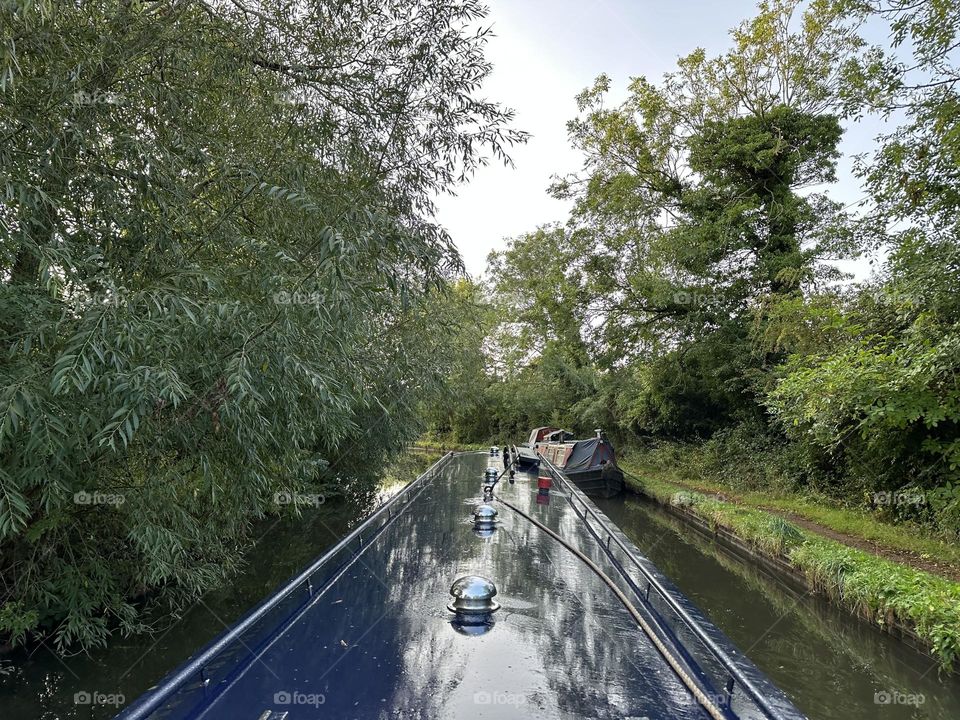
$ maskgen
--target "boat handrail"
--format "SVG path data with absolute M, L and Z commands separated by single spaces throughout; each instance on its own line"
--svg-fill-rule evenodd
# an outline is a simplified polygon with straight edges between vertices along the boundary
M 148 717 L 168 699 L 181 689 L 186 682 L 198 674 L 203 678 L 204 668 L 216 659 L 218 655 L 234 642 L 243 642 L 240 638 L 286 598 L 309 582 L 314 573 L 352 543 L 359 539 L 360 545 L 357 555 L 367 547 L 363 542 L 363 533 L 385 514 L 389 514 L 387 521 L 377 532 L 392 520 L 392 507 L 408 495 L 413 488 L 429 477 L 434 477 L 443 465 L 455 454 L 451 451 L 444 455 L 417 477 L 384 502 L 359 525 L 331 548 L 251 611 L 224 634 L 213 640 L 200 654 L 186 662 L 170 674 L 157 686 L 148 691 L 135 703 L 116 716 L 116 720 L 141 720 Z M 209 680 L 205 679 L 202 684 L 206 685 Z
M 676 599 L 672 593 L 640 561 L 633 552 L 622 541 L 611 526 L 595 512 L 591 503 L 580 489 L 568 478 L 566 474 L 538 451 L 537 455 L 546 466 L 552 475 L 562 482 L 572 508 L 577 511 L 572 499 L 577 498 L 584 512 L 589 513 L 607 535 L 608 553 L 610 540 L 614 541 L 642 575 L 648 584 L 648 594 L 651 586 L 670 608 L 703 645 L 720 663 L 733 679 L 773 718 L 780 717 L 780 713 L 769 702 L 765 694 L 756 687 L 752 679 L 745 674 L 739 664 L 715 641 Z M 728 687 L 728 692 L 732 693 L 732 687 Z

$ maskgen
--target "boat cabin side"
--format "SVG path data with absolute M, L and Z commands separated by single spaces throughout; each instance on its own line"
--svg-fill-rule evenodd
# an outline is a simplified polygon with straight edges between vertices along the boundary
M 565 430 L 559 429 L 549 433 L 538 443 L 533 446 L 534 450 L 545 456 L 552 464 L 564 469 L 572 459 L 576 467 L 580 469 L 594 468 L 609 463 L 616 467 L 616 458 L 614 449 L 601 430 L 597 428 L 595 438 L 576 440 L 573 434 Z

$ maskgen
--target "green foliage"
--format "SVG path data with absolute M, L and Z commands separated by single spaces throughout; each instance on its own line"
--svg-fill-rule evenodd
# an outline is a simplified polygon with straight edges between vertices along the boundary
M 524 135 L 505 129 L 510 113 L 475 95 L 490 67 L 482 54 L 489 31 L 475 29 L 486 10 L 477 2 L 311 0 L 305 3 L 233 4 L 164 2 L 2 3 L 0 9 L 0 328 L 0 619 L 11 640 L 52 631 L 58 646 L 102 644 L 114 629 L 139 629 L 138 598 L 187 603 L 235 569 L 253 520 L 278 510 L 277 493 L 340 491 L 357 469 L 379 463 L 420 430 L 413 411 L 432 399 L 450 372 L 444 339 L 454 333 L 432 316 L 438 290 L 459 269 L 459 259 L 444 231 L 431 221 L 434 198 Z
M 762 3 L 758 17 L 736 30 L 734 50 L 712 59 L 700 49 L 680 61 L 658 86 L 641 77 L 632 82 L 628 99 L 615 109 L 604 105 L 610 82 L 603 76 L 578 98 L 581 116 L 568 124 L 572 144 L 587 157 L 582 173 L 557 182 L 553 193 L 575 201 L 569 232 L 554 237 L 576 292 L 567 293 L 568 302 L 578 298 L 584 310 L 568 312 L 579 334 L 592 339 L 593 358 L 604 371 L 635 363 L 643 367 L 627 376 L 638 397 L 626 398 L 627 426 L 637 432 L 685 438 L 705 437 L 730 423 L 762 420 L 765 414 L 759 395 L 770 367 L 783 358 L 757 349 L 754 336 L 765 332 L 767 310 L 810 288 L 841 276 L 825 259 L 851 244 L 850 221 L 836 201 L 804 189 L 834 181 L 841 130 L 837 116 L 827 111 L 839 106 L 837 66 L 861 45 L 850 24 L 827 3 L 813 3 L 797 23 L 795 2 Z M 547 275 L 546 288 L 558 287 L 553 275 Z
M 960 470 L 960 386 L 957 381 L 960 317 L 960 192 L 957 169 L 960 159 L 957 81 L 960 75 L 952 52 L 960 27 L 960 9 L 955 2 L 906 4 L 893 2 L 874 5 L 852 4 L 851 9 L 889 22 L 891 47 L 879 47 L 848 65 L 844 96 L 849 112 L 902 110 L 906 120 L 884 138 L 874 157 L 862 159 L 858 170 L 872 199 L 868 215 L 861 222 L 864 239 L 889 248 L 889 259 L 875 280 L 854 297 L 835 299 L 829 316 L 798 312 L 794 321 L 824 332 L 824 342 L 798 345 L 767 400 L 770 410 L 795 442 L 827 457 L 852 490 L 922 492 L 921 508 L 896 508 L 893 517 L 921 517 L 952 533 L 960 532 L 957 502 L 926 502 L 957 481 Z M 909 63 L 895 53 L 903 45 L 911 56 Z M 808 305 L 824 306 L 822 299 L 812 298 Z
M 567 124 L 571 143 L 586 158 L 581 172 L 558 179 L 551 191 L 574 208 L 565 226 L 548 226 L 518 238 L 490 260 L 492 318 L 486 353 L 489 386 L 476 413 L 491 419 L 482 434 L 523 437 L 529 427 L 551 422 L 583 432 L 600 425 L 627 445 L 653 439 L 703 443 L 698 459 L 707 475 L 731 465 L 739 470 L 726 484 L 739 488 L 808 489 L 869 510 L 888 521 L 930 524 L 948 538 L 959 532 L 960 503 L 950 489 L 960 482 L 960 388 L 957 383 L 960 348 L 960 139 L 955 52 L 960 23 L 958 2 L 761 1 L 755 17 L 733 30 L 731 49 L 714 57 L 695 49 L 659 82 L 636 77 L 621 104 L 610 106 L 611 79 L 602 75 L 577 98 L 580 115 Z M 900 111 L 903 122 L 882 138 L 875 155 L 855 160 L 869 199 L 857 216 L 831 198 L 843 126 L 865 114 Z M 853 284 L 835 261 L 860 258 L 880 250 L 883 260 L 868 281 Z M 863 22 L 890 24 L 886 44 L 871 48 L 860 35 Z M 883 507 L 875 494 L 908 492 L 921 494 L 923 502 Z
M 715 527 L 724 527 L 762 552 L 783 558 L 807 576 L 812 585 L 842 604 L 882 626 L 894 619 L 911 626 L 929 647 L 944 669 L 952 670 L 960 655 L 960 584 L 889 561 L 803 530 L 762 510 L 745 507 L 687 490 L 684 486 L 663 480 L 649 473 L 643 473 L 641 478 L 628 477 L 628 481 L 663 503 L 679 504 Z
M 630 451 L 641 445 L 662 469 L 689 473 L 717 490 L 740 493 L 745 508 L 646 477 L 644 485 L 663 500 L 676 492 L 708 522 L 730 528 L 763 551 L 784 555 L 825 591 L 881 623 L 893 616 L 913 625 L 949 668 L 960 648 L 957 586 L 822 539 L 758 509 L 766 504 L 894 548 L 957 561 L 956 539 L 960 530 L 960 199 L 960 75 L 956 63 L 960 3 L 844 0 L 763 0 L 755 17 L 732 31 L 732 48 L 716 57 L 695 49 L 659 82 L 635 77 L 622 104 L 610 106 L 611 80 L 603 74 L 577 97 L 579 116 L 567 123 L 571 145 L 585 157 L 581 172 L 557 179 L 551 192 L 573 205 L 569 220 L 522 235 L 490 258 L 484 338 L 472 332 L 465 339 L 473 372 L 462 396 L 477 422 L 437 423 L 463 441 L 524 438 L 530 427 L 550 423 L 582 433 L 601 425 Z M 878 112 L 895 123 L 872 155 L 854 159 L 867 196 L 858 215 L 831 198 L 844 124 Z M 836 262 L 872 255 L 881 259 L 868 282 L 852 283 Z M 887 43 L 871 48 L 860 35 L 864 23 L 888 23 Z
M 826 245 L 834 247 L 845 217 L 823 196 L 797 194 L 804 185 L 832 180 L 840 132 L 836 116 L 806 113 L 797 93 L 786 92 L 789 102 L 758 105 L 744 117 L 736 114 L 751 104 L 697 52 L 658 88 L 642 79 L 633 83 L 629 100 L 610 110 L 602 104 L 610 83 L 604 76 L 578 99 L 583 116 L 569 123 L 571 141 L 587 157 L 583 175 L 558 182 L 553 193 L 576 201 L 568 227 L 548 226 L 513 240 L 506 251 L 490 256 L 489 275 L 499 318 L 491 332 L 492 355 L 502 387 L 487 412 L 506 416 L 493 427 L 518 436 L 531 426 L 548 422 L 581 429 L 597 423 L 615 430 L 614 406 L 623 412 L 622 430 L 682 437 L 705 437 L 730 421 L 764 415 L 752 389 L 769 358 L 753 351 L 754 306 L 769 295 L 795 293 L 801 284 L 836 275 L 817 260 Z M 704 95 L 712 96 L 724 111 L 686 123 Z M 806 76 L 784 80 L 801 85 L 815 82 Z M 686 92 L 695 83 L 703 93 L 696 99 Z M 773 42 L 762 33 L 746 44 Z M 622 367 L 633 362 L 643 365 L 635 370 Z M 714 63 L 734 62 L 731 54 Z M 833 231 L 816 235 L 829 224 Z
M 610 407 L 598 394 L 603 386 L 596 368 L 590 362 L 586 340 L 579 334 L 583 320 L 576 274 L 563 245 L 564 230 L 556 227 L 548 227 L 512 240 L 505 251 L 491 255 L 486 287 L 462 281 L 448 311 L 458 319 L 459 334 L 453 342 L 457 368 L 449 379 L 451 391 L 426 411 L 430 430 L 455 442 L 517 442 L 526 437 L 532 426 L 550 423 L 583 432 L 614 423 Z
M 490 436 L 490 400 L 487 395 L 491 385 L 488 373 L 488 360 L 483 351 L 487 335 L 491 327 L 493 312 L 480 286 L 467 279 L 460 279 L 449 288 L 449 292 L 435 298 L 430 308 L 430 321 L 444 330 L 442 346 L 436 350 L 447 358 L 448 374 L 443 378 L 445 391 L 434 396 L 420 410 L 432 433 L 457 443 L 469 439 L 484 441 Z
M 810 442 L 833 451 L 861 441 L 874 464 L 881 458 L 886 459 L 882 471 L 890 475 L 887 489 L 897 489 L 897 483 L 924 475 L 928 481 L 957 477 L 960 455 L 956 432 L 960 418 L 960 389 L 956 381 L 960 349 L 960 335 L 954 329 L 948 333 L 922 336 L 911 333 L 898 339 L 889 336 L 859 338 L 841 351 L 822 358 L 798 357 L 787 367 L 784 379 L 770 395 L 771 408 L 793 433 L 810 438 Z M 904 466 L 911 461 L 937 468 L 937 475 L 932 477 L 926 469 Z M 926 453 L 932 455 L 931 462 L 924 463 L 922 456 Z

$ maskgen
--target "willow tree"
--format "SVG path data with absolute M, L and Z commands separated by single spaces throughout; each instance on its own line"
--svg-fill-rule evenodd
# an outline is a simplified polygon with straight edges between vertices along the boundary
M 507 160 L 503 149 L 524 136 L 506 128 L 510 113 L 475 94 L 491 67 L 484 58 L 483 6 L 473 0 L 305 0 L 179 0 L 64 3 L 43 1 L 0 4 L 0 340 L 5 348 L 0 368 L 0 632 L 18 641 L 33 632 L 54 632 L 59 645 L 103 643 L 112 629 L 139 626 L 132 598 L 160 588 L 175 602 L 193 598 L 236 566 L 252 520 L 276 509 L 275 493 L 309 487 L 337 459 L 397 441 L 412 429 L 405 412 L 431 386 L 436 358 L 409 351 L 423 339 L 412 320 L 428 292 L 460 266 L 448 236 L 432 220 L 432 200 L 491 157 Z

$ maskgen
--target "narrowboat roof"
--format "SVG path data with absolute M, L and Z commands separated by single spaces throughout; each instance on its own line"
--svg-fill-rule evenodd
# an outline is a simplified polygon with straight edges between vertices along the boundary
M 575 441 L 571 452 L 565 463 L 564 470 L 570 472 L 587 469 L 593 467 L 603 460 L 615 462 L 615 457 L 611 446 L 600 438 L 591 438 L 591 439 Z M 598 449 L 602 451 L 598 456 Z
M 120 715 L 124 718 L 247 718 L 265 720 L 312 718 L 641 718 L 677 720 L 711 718 L 663 653 L 671 653 L 704 695 L 730 699 L 723 712 L 727 718 L 803 718 L 784 695 L 723 637 L 580 492 L 558 474 L 552 490 L 537 490 L 536 476 L 518 475 L 515 485 L 503 478 L 497 486 L 498 496 L 561 537 L 566 546 L 503 502 L 492 503 L 499 513 L 496 530 L 480 531 L 472 524 L 488 460 L 484 453 L 450 455 L 408 487 L 381 511 L 234 627 Z M 452 583 L 463 575 L 479 575 L 494 582 L 500 607 L 482 626 L 463 626 L 448 608 Z M 662 635 L 659 648 L 640 628 L 607 583 L 570 549 L 578 551 L 616 582 Z M 729 679 L 732 695 L 724 694 Z
M 542 426 L 533 429 L 529 435 L 528 444 L 531 447 L 542 439 L 546 435 L 556 430 L 557 429 L 550 426 Z
M 540 442 L 558 443 L 571 442 L 575 442 L 575 434 L 565 429 L 550 429 L 550 432 L 544 434 L 544 435 Z

